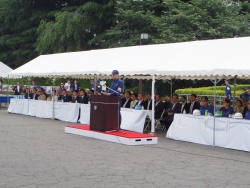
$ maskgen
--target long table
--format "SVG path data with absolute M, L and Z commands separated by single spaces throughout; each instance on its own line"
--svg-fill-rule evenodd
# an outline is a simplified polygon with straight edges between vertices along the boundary
M 214 117 L 208 116 L 209 117 L 201 116 L 196 116 L 185 114 L 174 114 L 174 120 L 171 125 L 167 133 L 166 137 L 177 140 L 207 145 L 213 145 L 213 137 L 214 121 Z M 215 118 L 215 146 L 233 149 L 246 151 L 250 151 L 250 120 L 244 120 L 228 118 Z
M 49 101 L 32 100 L 24 99 L 11 99 L 9 107 L 7 112 L 25 115 L 33 116 L 41 118 L 53 118 L 53 102 Z M 54 102 L 54 115 L 56 119 L 63 121 L 76 123 L 78 119 L 79 111 L 80 110 L 80 122 L 83 124 L 90 124 L 90 104 L 68 103 Z M 138 132 L 143 132 L 144 125 L 147 114 L 148 116 L 148 111 L 144 110 L 138 110 L 123 108 L 121 108 L 121 113 L 122 119 L 121 128 L 127 130 Z

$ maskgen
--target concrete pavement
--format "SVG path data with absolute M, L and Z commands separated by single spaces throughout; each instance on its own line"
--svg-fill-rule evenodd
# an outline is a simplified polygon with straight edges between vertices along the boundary
M 214 187 L 250 187 L 250 153 L 239 151 L 207 146 L 171 140 L 165 137 L 165 132 L 158 132 L 159 144 L 146 146 L 127 146 L 79 136 L 64 133 L 64 127 L 70 123 L 13 114 L 9 114 L 4 110 L 0 110 L 0 188 L 4 187 L 9 188 L 15 187 L 64 188 L 78 188 L 82 187 L 105 188 L 113 187 L 117 188 L 134 187 Z

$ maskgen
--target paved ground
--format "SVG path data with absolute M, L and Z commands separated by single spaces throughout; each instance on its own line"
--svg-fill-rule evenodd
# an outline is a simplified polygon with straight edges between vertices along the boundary
M 0 110 L 0 188 L 5 187 L 42 187 L 68 188 L 75 187 L 104 187 L 102 188 L 148 187 L 152 188 L 157 187 L 250 187 L 250 153 L 220 148 L 216 148 L 194 144 L 170 140 L 165 138 L 165 133 L 159 133 L 159 144 L 150 146 L 126 146 L 64 133 L 64 126 L 68 124 L 64 122 L 30 117 L 12 114 L 7 114 L 5 110 Z

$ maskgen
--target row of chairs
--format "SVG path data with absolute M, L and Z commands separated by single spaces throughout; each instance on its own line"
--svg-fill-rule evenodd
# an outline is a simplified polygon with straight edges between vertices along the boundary
M 165 114 L 165 109 L 164 109 L 159 119 L 155 119 L 155 130 L 162 130 L 163 126 L 161 123 L 161 121 L 163 118 L 164 112 Z M 150 129 L 151 121 L 151 120 L 148 116 L 146 119 L 146 124 L 144 130 L 144 132 L 148 131 L 149 127 Z

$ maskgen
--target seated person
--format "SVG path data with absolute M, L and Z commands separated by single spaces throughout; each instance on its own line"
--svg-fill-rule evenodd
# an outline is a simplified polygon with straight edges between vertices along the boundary
M 38 92 L 37 88 L 33 88 L 33 98 L 31 99 L 36 100 L 38 100 L 39 95 Z
M 26 88 L 25 91 L 25 99 L 33 99 L 33 94 L 29 92 L 29 88 Z
M 164 124 L 163 130 L 168 130 L 174 118 L 174 114 L 177 113 L 181 113 L 181 106 L 182 106 L 178 101 L 178 94 L 173 94 L 172 101 L 173 104 L 171 109 L 169 110 L 168 115 L 167 117 L 166 115 L 166 117 L 162 119 L 162 123 Z
M 70 91 L 66 91 L 67 94 L 69 99 L 69 102 L 72 102 L 72 97 L 70 93 Z
M 135 106 L 137 102 L 138 102 L 136 98 L 137 98 L 137 95 L 136 94 L 132 94 L 131 98 L 132 100 L 130 103 L 130 108 L 134 109 Z
M 67 93 L 66 89 L 64 88 L 62 91 L 62 101 L 65 102 L 70 102 L 70 99 L 68 94 Z
M 131 91 L 130 93 L 129 91 L 125 93 L 125 98 L 122 99 L 122 103 L 121 107 L 128 108 L 130 108 L 130 104 L 132 100 L 131 97 Z
M 142 93 L 138 93 L 138 101 L 135 106 L 139 104 L 140 106 L 144 108 L 145 100 L 144 102 Z
M 214 97 L 211 97 L 210 100 L 210 105 L 211 109 L 214 109 Z M 215 111 L 219 110 L 218 109 L 217 105 L 216 107 L 215 105 Z
M 206 110 L 209 111 L 207 112 L 211 114 L 214 115 L 214 111 L 212 110 L 215 110 L 211 108 L 208 104 L 208 98 L 209 97 L 205 96 L 203 97 L 202 98 L 201 102 L 200 111 L 201 115 L 205 115 Z
M 164 116 L 165 118 L 168 114 L 168 111 L 171 110 L 172 106 L 172 102 L 171 102 L 169 97 L 167 96 L 165 96 L 164 101 L 166 102 L 163 102 L 165 111 L 164 112 L 163 118 Z
M 78 95 L 78 90 L 74 90 L 72 99 L 72 103 L 78 103 L 79 98 Z
M 88 104 L 88 98 L 86 93 L 84 89 L 80 89 L 80 90 L 78 98 L 78 102 L 84 104 Z
M 197 100 L 196 102 L 197 95 L 195 94 L 191 94 L 191 96 L 189 98 L 190 103 L 188 103 L 187 110 L 188 110 L 187 113 L 192 114 L 193 114 L 193 111 L 197 109 L 200 110 L 200 104 Z
M 51 95 L 47 98 L 47 101 L 53 101 L 53 100 L 56 102 L 58 101 L 58 96 L 56 95 L 56 90 L 53 90 Z M 52 99 L 54 99 L 52 100 Z
M 156 94 L 155 99 L 155 119 L 157 119 L 161 118 L 162 113 L 164 109 L 164 103 L 160 100 L 161 98 L 162 97 L 158 94 Z
M 244 105 L 242 99 L 237 99 L 235 104 L 234 111 L 236 113 L 241 113 L 243 116 L 244 110 Z
M 184 95 L 182 97 L 181 95 L 181 100 L 182 104 L 181 109 L 181 113 L 187 113 L 188 109 L 187 97 Z
M 223 102 L 223 108 L 222 106 L 220 110 L 222 113 L 222 117 L 229 117 L 230 114 L 231 116 L 234 112 L 233 108 L 230 106 L 230 100 L 226 98 L 225 98 Z
M 145 110 L 152 110 L 152 100 L 151 93 L 147 93 L 147 98 L 146 96 L 147 100 L 145 100 L 144 107 Z
M 246 111 L 245 118 L 243 119 L 250 120 L 250 101 L 249 99 L 247 103 L 248 111 Z
M 45 90 L 42 88 L 40 88 L 39 93 L 38 101 L 39 100 L 46 100 L 47 99 L 45 94 Z

